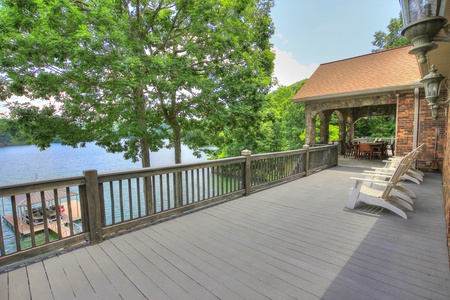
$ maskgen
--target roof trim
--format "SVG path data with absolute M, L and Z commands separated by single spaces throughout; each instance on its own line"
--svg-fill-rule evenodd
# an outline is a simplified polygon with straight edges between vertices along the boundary
M 363 96 L 379 94 L 397 91 L 408 90 L 424 86 L 418 81 L 414 83 L 409 85 L 402 85 L 386 87 L 373 89 L 354 91 L 342 93 L 325 95 L 309 97 L 303 98 L 291 99 L 291 102 L 297 103 L 312 102 L 328 100 L 332 100 L 340 98 L 353 98 L 359 96 Z

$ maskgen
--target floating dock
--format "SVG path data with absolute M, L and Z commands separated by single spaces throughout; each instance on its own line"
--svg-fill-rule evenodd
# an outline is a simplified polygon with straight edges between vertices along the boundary
M 31 229 L 29 224 L 24 220 L 26 219 L 19 216 L 18 217 L 19 226 L 18 230 L 21 236 L 29 236 L 31 233 Z M 72 200 L 70 204 L 71 204 L 72 218 L 73 221 L 77 221 L 81 219 L 81 209 L 79 201 Z M 61 207 L 65 207 L 64 212 L 60 212 L 60 215 L 62 218 L 61 222 L 62 224 L 69 221 L 69 218 L 67 206 L 67 202 L 61 203 Z M 3 216 L 3 218 L 7 223 L 10 227 L 14 229 L 14 225 L 13 214 L 8 214 Z M 36 233 L 44 231 L 44 223 L 40 224 L 34 225 L 34 232 Z M 48 229 L 53 231 L 56 233 L 58 232 L 53 229 L 56 228 L 52 226 L 48 226 Z

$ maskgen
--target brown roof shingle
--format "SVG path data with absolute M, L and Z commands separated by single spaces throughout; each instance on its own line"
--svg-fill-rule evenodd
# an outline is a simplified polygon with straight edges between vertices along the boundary
M 313 98 L 329 96 L 356 92 L 358 91 L 381 90 L 384 88 L 413 85 L 421 79 L 420 69 L 415 56 L 408 53 L 412 46 L 407 46 L 399 48 L 378 52 L 356 57 L 338 61 L 322 64 L 318 68 L 303 87 L 299 90 L 292 100 L 296 102 L 301 102 L 307 100 L 314 100 Z

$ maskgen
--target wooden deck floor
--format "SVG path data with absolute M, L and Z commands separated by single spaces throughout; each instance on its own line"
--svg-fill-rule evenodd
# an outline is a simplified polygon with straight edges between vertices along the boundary
M 408 213 L 408 221 L 386 211 L 371 214 L 363 211 L 351 211 L 344 209 L 352 182 L 349 178 L 361 169 L 340 166 L 250 196 L 225 203 L 172 220 L 110 238 L 101 244 L 74 249 L 0 274 L 0 299 L 254 299 L 450 299 L 450 276 L 446 243 L 440 174 L 427 174 L 423 185 L 407 184 L 418 193 L 414 213 Z

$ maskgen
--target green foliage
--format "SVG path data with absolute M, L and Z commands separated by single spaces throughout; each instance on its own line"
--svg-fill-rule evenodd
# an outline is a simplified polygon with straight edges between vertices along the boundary
M 386 50 L 396 48 L 403 46 L 409 45 L 411 43 L 407 39 L 400 34 L 400 32 L 403 27 L 402 13 L 399 13 L 399 17 L 391 19 L 389 24 L 387 27 L 388 33 L 382 32 L 384 31 L 379 31 L 375 32 L 374 36 L 374 40 L 371 44 L 377 47 L 376 49 L 372 50 L 372 52 L 377 52 L 382 50 Z
M 330 122 L 329 129 L 329 141 L 338 141 L 339 139 L 339 126 L 337 125 L 332 125 Z
M 304 131 L 305 125 L 305 112 L 303 104 L 292 103 L 291 100 L 297 91 L 302 87 L 306 80 L 304 80 L 289 86 L 283 86 L 267 96 L 259 110 L 250 110 L 246 111 L 246 118 L 240 121 L 245 121 L 252 120 L 247 128 L 251 130 L 237 130 L 231 127 L 227 127 L 218 134 L 213 145 L 219 146 L 219 150 L 216 156 L 220 158 L 239 155 L 243 149 L 249 149 L 254 153 L 263 153 L 296 149 L 301 148 L 304 141 L 301 137 Z M 254 116 L 250 119 L 246 119 L 250 116 Z M 242 119 L 238 116 L 238 120 Z
M 0 118 L 0 145 L 2 146 L 23 145 L 27 143 L 27 137 L 23 135 L 21 131 L 15 126 L 15 123 L 8 119 L 4 119 Z
M 393 122 L 390 116 L 385 116 L 381 117 L 363 118 L 358 120 L 355 124 L 355 128 L 354 135 L 356 137 L 394 137 L 396 129 L 394 120 Z
M 142 159 L 143 166 L 149 166 L 149 149 L 155 151 L 162 147 L 164 139 L 169 139 L 169 146 L 175 147 L 175 162 L 181 161 L 181 141 L 196 149 L 206 144 L 206 138 L 226 129 L 231 130 L 230 135 L 243 134 L 244 141 L 253 138 L 255 122 L 254 110 L 258 111 L 270 88 L 274 55 L 270 50 L 269 38 L 274 33 L 269 11 L 273 5 L 273 0 L 159 0 L 133 1 L 118 0 L 74 1 L 69 0 L 51 1 L 29 0 L 22 1 L 0 0 L 0 71 L 2 83 L 0 91 L 0 100 L 4 100 L 14 95 L 46 100 L 46 105 L 41 109 L 28 104 L 11 106 L 12 116 L 20 129 L 26 133 L 32 143 L 46 149 L 53 138 L 59 136 L 64 144 L 75 146 L 92 141 L 112 152 L 124 152 L 125 158 Z M 161 129 L 166 123 L 171 130 Z

